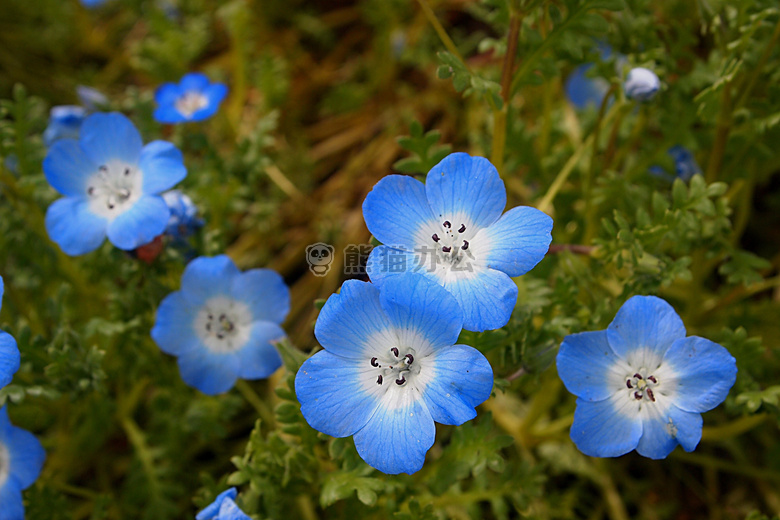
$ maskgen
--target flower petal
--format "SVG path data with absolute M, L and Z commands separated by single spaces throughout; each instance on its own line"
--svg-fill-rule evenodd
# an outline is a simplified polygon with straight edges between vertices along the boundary
M 196 520 L 213 520 L 219 513 L 219 509 L 226 498 L 235 499 L 237 495 L 237 491 L 235 487 L 233 487 L 219 494 L 213 502 L 196 515 Z
M 622 392 L 617 392 L 612 396 L 603 400 L 594 402 L 577 399 L 573 422 L 570 433 L 571 438 L 581 452 L 587 455 L 597 457 L 614 457 L 622 455 L 635 449 L 642 435 L 642 422 L 638 409 L 638 401 L 633 402 Z
M 518 288 L 514 281 L 505 273 L 491 269 L 474 266 L 473 271 L 465 276 L 450 276 L 443 285 L 454 296 L 464 313 L 464 329 L 478 332 L 500 328 L 506 325 L 517 302 Z
M 666 353 L 663 360 L 663 366 L 672 372 L 671 377 L 664 377 L 662 381 L 664 389 L 672 387 L 674 404 L 686 412 L 704 412 L 714 408 L 723 402 L 736 380 L 737 368 L 735 359 L 724 347 L 701 337 L 692 336 L 675 341 Z
M 160 85 L 155 92 L 155 102 L 161 107 L 167 105 L 173 105 L 182 94 L 181 90 L 177 84 L 171 82 L 167 82 Z
M 151 331 L 151 336 L 163 352 L 178 356 L 194 349 L 200 348 L 201 343 L 193 327 L 193 323 L 197 314 L 198 309 L 191 306 L 190 300 L 184 296 L 180 290 L 166 296 L 160 304 L 157 310 L 154 327 Z
M 10 383 L 14 375 L 18 370 L 20 366 L 20 354 L 15 339 L 8 333 L 0 331 L 0 389 Z
M 107 233 L 109 241 L 117 247 L 124 250 L 131 250 L 150 242 L 165 230 L 170 215 L 170 211 L 161 196 L 142 196 L 133 206 L 117 216 L 108 224 Z
M 402 345 L 414 346 L 419 356 L 425 355 L 433 349 L 452 346 L 457 340 L 462 328 L 463 314 L 453 296 L 444 288 L 427 277 L 410 273 L 406 273 L 386 279 L 381 288 L 380 302 Z
M 359 455 L 371 466 L 387 474 L 414 473 L 420 470 L 424 463 L 426 454 L 435 441 L 435 427 L 433 419 L 423 400 L 399 387 L 390 387 L 387 391 L 380 405 L 364 427 L 354 434 L 354 441 Z
M 373 283 L 381 286 L 385 279 L 406 272 L 427 273 L 430 268 L 430 259 L 426 265 L 425 258 L 411 251 L 393 248 L 386 246 L 377 246 L 372 249 L 366 264 L 366 272 Z
M 213 257 L 199 257 L 191 261 L 186 267 L 182 276 L 181 288 L 185 298 L 193 302 L 198 302 L 199 307 L 211 297 L 228 293 L 236 278 L 239 278 L 241 273 L 232 260 L 226 255 L 218 255 Z
M 664 410 L 660 407 L 651 404 L 642 406 L 641 413 L 643 425 L 643 434 L 636 448 L 640 455 L 653 459 L 662 459 L 667 457 L 679 443 L 688 452 L 693 451 L 701 440 L 703 420 L 700 414 L 683 411 L 674 405 L 670 405 Z
M 49 149 L 43 163 L 43 169 L 47 180 L 51 186 L 61 194 L 69 196 L 85 196 L 87 192 L 87 181 L 98 169 L 99 165 L 90 160 L 83 150 L 78 141 L 71 139 L 64 139 L 55 142 Z
M 320 351 L 304 362 L 296 375 L 295 382 L 295 392 L 300 403 L 303 416 L 312 427 L 326 434 L 336 437 L 347 437 L 363 428 L 380 403 L 383 387 L 376 383 L 376 370 L 368 364 L 334 355 L 326 351 Z
M 197 72 L 185 74 L 182 78 L 179 83 L 180 90 L 183 92 L 192 91 L 197 91 L 199 92 L 207 88 L 210 82 L 209 77 L 202 73 Z
M 112 160 L 119 160 L 132 165 L 138 164 L 143 144 L 139 133 L 131 121 L 124 115 L 115 112 L 113 113 L 95 113 L 86 118 L 81 128 L 81 146 L 88 157 L 96 164 L 104 164 Z
M 54 201 L 47 210 L 45 218 L 45 225 L 50 238 L 67 254 L 71 256 L 85 254 L 99 247 L 103 242 L 106 236 L 107 220 L 92 213 L 89 209 L 89 204 L 87 198 L 77 197 L 66 197 Z
M 143 175 L 143 192 L 147 195 L 159 193 L 172 187 L 186 177 L 187 171 L 184 165 L 182 153 L 170 142 L 155 140 L 144 146 L 141 152 L 139 163 L 139 168 Z
M 253 323 L 249 339 L 244 347 L 233 353 L 239 360 L 239 366 L 238 377 L 251 380 L 267 378 L 281 366 L 282 362 L 280 355 L 271 342 L 280 340 L 286 336 L 284 330 L 275 323 L 263 321 Z
M 226 85 L 219 83 L 212 84 L 205 88 L 202 93 L 207 98 L 207 105 L 203 108 L 194 112 L 189 120 L 193 121 L 202 121 L 214 115 L 218 111 L 220 104 L 227 94 L 228 90 Z
M 646 361 L 638 360 L 631 363 L 634 367 L 645 366 L 651 369 L 659 364 L 664 354 L 675 340 L 685 337 L 686 331 L 682 321 L 673 308 L 665 300 L 652 296 L 634 296 L 624 303 L 607 329 L 608 339 L 610 345 L 617 355 L 627 360 L 631 355 L 640 355 L 645 357 Z
M 32 485 L 38 477 L 46 457 L 46 453 L 41 444 L 34 434 L 20 428 L 12 427 L 10 437 L 2 440 L 11 455 L 11 474 L 20 485 L 21 489 L 25 489 Z
M 504 184 L 494 166 L 484 157 L 472 157 L 465 153 L 453 153 L 446 157 L 428 173 L 425 186 L 426 194 L 434 216 L 442 221 L 448 220 L 459 223 L 469 221 L 471 225 L 481 228 L 489 226 L 498 220 L 504 210 L 506 203 L 506 192 Z
M 625 370 L 620 370 L 620 366 L 626 364 L 615 353 L 609 345 L 606 330 L 574 334 L 565 337 L 556 358 L 558 374 L 569 392 L 586 401 L 600 401 L 608 398 L 625 385 Z
M 481 230 L 473 239 L 471 243 L 472 253 L 479 262 L 490 268 L 504 272 L 513 277 L 525 274 L 540 262 L 548 251 L 551 240 L 552 220 L 548 215 L 534 208 L 522 206 L 509 210 L 494 224 Z
M 379 289 L 372 284 L 355 280 L 348 280 L 342 285 L 341 292 L 330 296 L 323 307 L 315 325 L 315 336 L 322 346 L 331 353 L 351 359 L 367 360 L 372 356 L 368 354 L 377 351 L 384 351 L 397 344 L 397 338 L 391 329 L 390 321 L 380 305 Z
M 232 279 L 231 288 L 231 295 L 249 306 L 254 319 L 272 322 L 280 324 L 285 320 L 290 308 L 290 295 L 289 290 L 281 276 L 271 269 L 251 269 Z
M 21 488 L 14 478 L 8 478 L 4 485 L 0 489 L 0 504 L 2 504 L 2 508 L 0 508 L 0 520 L 17 520 L 24 519 L 25 517 Z
M 476 407 L 490 397 L 493 385 L 493 374 L 491 366 L 483 354 L 474 348 L 466 345 L 456 345 L 436 351 L 434 355 L 425 360 L 426 382 L 422 395 L 434 421 L 450 425 L 459 425 L 476 417 Z M 427 363 L 431 364 L 430 370 Z
M 219 510 L 218 517 L 219 520 L 253 520 L 248 515 L 243 512 L 231 498 L 227 498 L 222 503 Z
M 410 251 L 414 250 L 416 244 L 420 243 L 424 232 L 436 222 L 427 198 L 425 185 L 411 177 L 399 175 L 390 175 L 381 179 L 367 195 L 362 207 L 365 221 L 370 232 L 381 242 L 392 247 L 403 247 Z M 427 242 L 434 231 L 427 235 Z
M 210 396 L 226 392 L 232 388 L 238 378 L 239 362 L 236 356 L 228 354 L 216 354 L 209 352 L 204 345 L 200 350 L 184 353 L 177 359 L 182 379 L 187 384 Z

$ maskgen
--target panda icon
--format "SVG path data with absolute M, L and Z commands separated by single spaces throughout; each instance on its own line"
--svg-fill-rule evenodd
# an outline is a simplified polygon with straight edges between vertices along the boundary
M 306 258 L 310 271 L 316 276 L 325 276 L 329 271 L 333 261 L 334 247 L 328 244 L 322 243 L 315 243 L 306 247 Z

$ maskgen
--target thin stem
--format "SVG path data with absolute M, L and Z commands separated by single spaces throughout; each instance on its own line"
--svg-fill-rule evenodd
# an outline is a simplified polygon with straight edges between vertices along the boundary
M 564 251 L 568 251 L 576 254 L 585 255 L 592 255 L 596 249 L 596 247 L 592 246 L 576 244 L 552 244 L 549 248 L 547 254 L 556 254 L 560 253 Z
M 465 61 L 457 49 L 454 43 L 448 35 L 436 16 L 434 12 L 428 4 L 426 0 L 417 0 L 417 1 L 429 22 L 433 27 L 442 42 L 449 52 L 452 54 L 465 64 Z
M 511 94 L 511 84 L 515 58 L 517 53 L 517 46 L 521 27 L 522 17 L 517 11 L 513 10 L 510 16 L 510 24 L 507 39 L 507 50 L 503 61 L 501 85 L 501 95 L 503 102 L 501 109 L 494 109 L 493 114 L 494 125 L 491 158 L 492 163 L 501 174 L 503 170 L 507 125 L 507 116 Z
M 695 464 L 707 468 L 711 468 L 739 475 L 760 479 L 770 479 L 780 482 L 780 474 L 774 471 L 755 468 L 746 464 L 737 464 L 723 460 L 722 458 L 698 454 L 686 453 L 676 449 L 669 457 L 680 460 L 684 462 Z
M 704 428 L 702 432 L 702 440 L 722 440 L 740 435 L 762 424 L 770 417 L 769 414 L 764 413 L 760 414 L 745 416 L 726 424 L 720 426 Z
M 598 115 L 593 132 L 593 149 L 591 155 L 590 166 L 583 181 L 583 188 L 585 203 L 585 231 L 583 241 L 585 243 L 589 243 L 595 230 L 595 213 L 592 201 L 592 185 L 595 172 L 598 155 L 599 139 L 605 113 L 610 98 L 617 88 L 616 84 L 612 83 L 610 88 L 604 96 L 601 103 Z
M 238 379 L 235 386 L 250 405 L 257 411 L 263 422 L 269 425 L 269 427 L 273 428 L 274 422 L 274 417 L 272 412 L 265 402 L 261 399 L 248 382 L 242 379 Z

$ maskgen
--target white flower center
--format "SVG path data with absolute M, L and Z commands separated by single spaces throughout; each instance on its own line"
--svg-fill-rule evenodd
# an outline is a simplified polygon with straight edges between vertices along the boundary
M 252 326 L 252 315 L 247 305 L 231 298 L 223 296 L 217 296 L 206 301 L 199 311 L 194 321 L 194 326 L 198 335 L 208 349 L 215 353 L 227 353 L 241 349 L 249 339 Z
M 656 402 L 656 392 L 659 392 L 660 381 L 657 377 L 649 373 L 647 369 L 643 367 L 632 375 L 627 375 L 625 383 L 630 395 L 629 398 L 639 401 L 652 402 Z
M 141 198 L 142 190 L 143 173 L 135 166 L 116 159 L 99 166 L 98 171 L 90 177 L 87 183 L 87 194 L 89 198 L 90 210 L 97 215 L 111 220 L 133 206 Z
M 376 382 L 379 386 L 393 383 L 399 386 L 404 386 L 421 372 L 421 367 L 419 362 L 415 363 L 415 350 L 411 348 L 399 347 L 394 346 L 386 353 L 371 358 L 369 362 L 371 367 L 375 368 L 377 373 Z
M 175 103 L 175 108 L 180 114 L 186 118 L 190 118 L 196 112 L 208 106 L 208 98 L 200 92 L 196 91 L 186 91 L 184 95 L 178 98 Z
M 426 226 L 418 236 L 418 242 L 423 244 L 415 249 L 417 259 L 416 271 L 425 270 L 429 272 L 435 272 L 440 276 L 445 278 L 451 273 L 474 273 L 476 261 L 472 252 L 474 245 L 474 239 L 477 230 L 475 226 L 465 224 L 459 218 L 450 220 L 443 220 L 440 225 Z
M 10 472 L 10 454 L 7 448 L 0 442 L 0 489 L 2 489 L 6 482 L 9 476 Z

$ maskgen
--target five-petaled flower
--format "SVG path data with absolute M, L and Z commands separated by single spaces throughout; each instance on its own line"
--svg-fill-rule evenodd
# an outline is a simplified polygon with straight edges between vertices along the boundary
M 296 375 L 295 388 L 303 416 L 312 427 L 334 437 L 353 436 L 358 453 L 371 466 L 389 474 L 414 473 L 423 466 L 426 453 L 434 443 L 435 431 L 434 421 L 450 425 L 459 425 L 476 417 L 475 407 L 490 397 L 493 381 L 491 365 L 480 352 L 468 345 L 455 345 L 462 327 L 462 311 L 450 293 L 424 277 L 408 273 L 388 279 L 380 289 L 371 283 L 349 280 L 343 284 L 340 294 L 333 294 L 323 307 L 315 327 L 315 335 L 324 349 L 305 361 Z
M 212 503 L 202 510 L 196 516 L 196 520 L 251 520 L 251 518 L 238 507 L 234 501 L 237 495 L 237 488 L 232 488 L 220 493 Z
M 182 276 L 181 290 L 167 295 L 158 307 L 155 326 L 150 333 L 163 352 L 177 356 L 182 379 L 188 384 L 207 394 L 217 394 L 230 390 L 238 378 L 259 379 L 269 377 L 281 364 L 281 357 L 271 342 L 284 338 L 285 334 L 280 326 L 289 311 L 290 300 L 288 288 L 279 274 L 269 269 L 253 269 L 242 273 L 226 254 L 213 257 L 198 257 L 188 264 Z
M 567 389 L 578 397 L 570 436 L 580 450 L 587 455 L 601 457 L 616 457 L 636 449 L 639 454 L 654 459 L 663 459 L 679 444 L 687 451 L 693 451 L 702 437 L 702 413 L 715 407 L 723 401 L 735 381 L 737 369 L 735 359 L 722 346 L 697 336 L 687 336 L 683 323 L 672 307 L 662 299 L 651 296 L 634 296 L 623 305 L 607 330 L 575 334 L 565 337 L 557 357 L 558 372 Z
M 373 282 L 381 286 L 386 280 L 403 272 L 412 271 L 432 279 L 447 289 L 455 298 L 463 310 L 465 330 L 481 331 L 503 327 L 508 321 L 517 300 L 518 289 L 511 277 L 522 275 L 539 263 L 547 252 L 551 240 L 552 218 L 537 209 L 523 206 L 514 208 L 502 215 L 506 204 L 506 191 L 496 169 L 487 159 L 462 153 L 454 153 L 445 158 L 428 173 L 425 185 L 409 176 L 391 175 L 381 179 L 364 200 L 363 209 L 367 227 L 378 240 L 386 245 L 374 248 L 368 260 L 366 270 Z M 401 254 L 406 256 L 403 262 L 396 261 Z M 391 256 L 394 268 L 388 268 Z
M 10 383 L 14 375 L 20 366 L 20 354 L 15 339 L 9 334 L 0 330 L 0 389 Z M 3 297 L 4 289 L 3 277 L 0 277 L 0 306 Z M 2 472 L 0 469 L 0 476 Z
M 154 113 L 154 118 L 158 121 L 164 123 L 179 123 L 204 120 L 215 114 L 228 91 L 227 86 L 221 83 L 211 83 L 208 77 L 201 73 L 188 73 L 182 77 L 179 83 L 164 83 L 156 90 L 155 97 L 158 106 Z
M 35 436 L 27 431 L 12 425 L 7 414 L 7 410 L 5 406 L 0 409 L 0 519 L 17 520 L 24 520 L 24 509 L 22 497 L 22 491 L 32 485 L 38 477 L 45 459 L 45 452 L 42 446 Z
M 181 152 L 172 144 L 164 141 L 153 141 L 144 146 L 140 135 L 130 120 L 120 113 L 98 113 L 87 117 L 81 128 L 80 140 L 64 139 L 56 141 L 50 149 L 43 163 L 46 178 L 55 189 L 65 196 L 51 204 L 47 211 L 45 222 L 50 237 L 69 255 L 83 254 L 98 248 L 107 236 L 110 242 L 120 249 L 130 250 L 149 242 L 164 231 L 170 215 L 170 211 L 159 193 L 172 187 L 187 175 Z
M 180 240 L 184 239 L 194 233 L 196 229 L 204 225 L 203 220 L 197 217 L 198 210 L 190 197 L 179 190 L 171 190 L 161 194 L 166 203 L 170 211 L 170 217 L 166 228 L 165 233 L 175 239 Z

